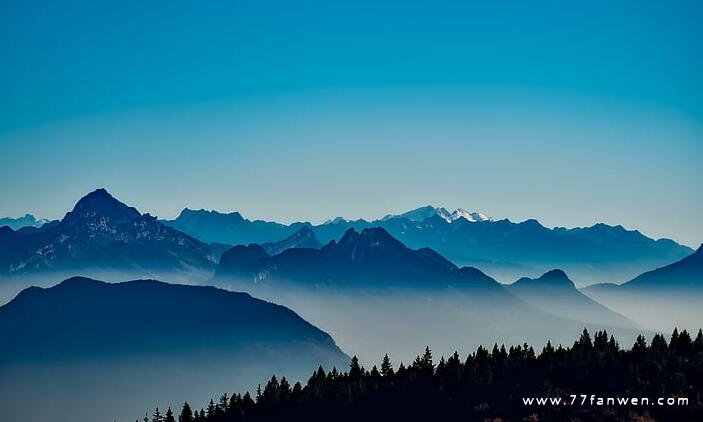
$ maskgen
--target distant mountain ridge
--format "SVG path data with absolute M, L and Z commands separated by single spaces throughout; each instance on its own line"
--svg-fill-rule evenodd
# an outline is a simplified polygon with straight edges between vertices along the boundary
M 491 218 L 479 212 L 470 212 L 460 208 L 450 212 L 445 208 L 428 205 L 397 215 L 387 215 L 379 221 L 385 221 L 397 218 L 403 218 L 408 220 L 421 222 L 430 217 L 438 216 L 446 221 L 450 223 L 459 219 L 462 218 L 470 222 L 487 221 L 492 221 Z
M 408 246 L 415 249 L 429 247 L 458 264 L 476 267 L 503 279 L 514 279 L 527 274 L 536 276 L 551 268 L 558 267 L 565 270 L 581 283 L 628 279 L 653 268 L 671 263 L 688 255 L 693 250 L 668 239 L 653 240 L 634 230 L 627 230 L 621 226 L 611 226 L 601 223 L 581 228 L 546 228 L 533 218 L 517 224 L 506 219 L 494 220 L 480 213 L 470 213 L 460 209 L 450 212 L 440 207 L 426 206 L 397 215 L 389 215 L 374 221 L 344 219 L 339 217 L 318 225 L 310 225 L 318 240 L 323 244 L 339 239 L 351 228 L 360 231 L 367 228 L 381 227 Z M 295 223 L 288 225 L 271 222 L 246 220 L 239 213 L 223 214 L 211 211 L 184 211 L 178 219 L 164 223 L 184 231 L 205 242 L 220 242 L 229 245 L 274 242 L 290 236 L 308 223 Z
M 375 221 L 335 219 L 319 225 L 302 222 L 287 225 L 274 222 L 247 219 L 237 212 L 224 214 L 213 211 L 184 209 L 176 220 L 158 220 L 114 199 L 102 188 L 84 197 L 62 220 L 49 222 L 39 227 L 24 227 L 16 231 L 0 227 L 0 274 L 63 269 L 71 270 L 85 267 L 149 269 L 157 268 L 212 270 L 221 253 L 232 245 L 264 244 L 272 256 L 286 248 L 303 246 L 295 236 L 303 230 L 310 243 L 306 247 L 317 247 L 339 239 L 351 228 L 359 232 L 369 228 L 381 227 L 411 249 L 431 248 L 458 265 L 476 267 L 504 282 L 522 276 L 536 277 L 550 268 L 562 268 L 570 274 L 577 284 L 630 279 L 646 271 L 672 263 L 690 254 L 692 249 L 667 239 L 653 240 L 638 232 L 604 224 L 572 229 L 543 227 L 536 219 L 515 223 L 506 219 L 494 220 L 482 214 L 458 209 L 451 212 L 442 207 L 426 206 L 397 215 L 390 215 Z
M 39 227 L 44 224 L 49 222 L 49 220 L 43 219 L 38 219 L 33 215 L 28 213 L 23 216 L 16 218 L 6 217 L 0 218 L 0 227 L 7 226 L 14 230 L 18 230 L 24 227 Z
M 186 234 L 166 226 L 148 214 L 140 214 L 135 208 L 127 206 L 113 197 L 104 189 L 99 189 L 81 198 L 72 210 L 68 212 L 62 220 L 44 225 L 38 229 L 13 231 L 8 228 L 0 231 L 0 273 L 11 274 L 57 270 L 106 269 L 127 270 L 162 269 L 177 270 L 210 269 L 214 267 L 214 260 L 208 246 Z
M 314 232 L 310 226 L 304 225 L 301 229 L 290 236 L 278 242 L 269 242 L 261 245 L 269 255 L 276 255 L 283 252 L 288 249 L 297 248 L 307 248 L 318 249 L 322 247 L 322 245 L 316 237 Z
M 292 235 L 303 227 L 304 223 L 296 223 L 289 225 L 259 220 L 252 221 L 244 218 L 239 212 L 223 213 L 201 209 L 195 210 L 185 208 L 175 220 L 161 220 L 163 224 L 189 234 L 206 243 L 217 243 L 233 245 L 255 243 L 277 242 Z

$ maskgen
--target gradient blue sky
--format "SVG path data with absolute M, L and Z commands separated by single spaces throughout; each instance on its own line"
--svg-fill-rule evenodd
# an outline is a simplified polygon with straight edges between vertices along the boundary
M 48 2 L 2 1 L 0 5 L 0 215 L 16 216 L 29 212 L 48 218 L 61 217 L 81 195 L 102 185 L 128 204 L 163 217 L 173 217 L 184 207 L 240 211 L 250 217 L 289 221 L 303 219 L 318 222 L 334 216 L 375 218 L 429 203 L 481 211 L 497 218 L 537 218 L 548 226 L 579 226 L 602 222 L 636 228 L 653 237 L 669 237 L 695 247 L 703 240 L 703 1 L 488 2 L 272 2 Z

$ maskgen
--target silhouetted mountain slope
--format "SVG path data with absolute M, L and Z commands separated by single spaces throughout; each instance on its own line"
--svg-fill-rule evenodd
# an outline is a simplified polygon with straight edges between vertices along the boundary
M 28 288 L 0 309 L 0 388 L 4 405 L 3 413 L 11 420 L 76 420 L 49 416 L 63 407 L 75 408 L 83 420 L 101 420 L 101 415 L 110 414 L 109 420 L 125 420 L 141 411 L 146 404 L 175 394 L 179 398 L 187 398 L 188 391 L 203 399 L 215 391 L 226 391 L 234 385 L 253 390 L 261 379 L 286 368 L 294 379 L 301 379 L 320 365 L 331 366 L 345 365 L 347 359 L 329 335 L 311 325 L 288 308 L 253 298 L 248 294 L 231 292 L 212 287 L 176 285 L 149 280 L 141 280 L 112 284 L 76 276 L 48 289 Z M 37 396 L 47 398 L 38 409 L 30 404 Z M 92 397 L 95 402 L 86 403 L 84 397 Z
M 684 327 L 693 327 L 703 322 L 703 307 L 699 304 L 703 303 L 703 245 L 692 254 L 674 263 L 646 272 L 623 284 L 603 283 L 592 285 L 582 289 L 584 293 L 607 306 L 620 312 L 645 326 L 661 330 L 670 329 L 675 326 Z
M 630 281 L 622 285 L 622 288 L 631 289 L 646 289 L 650 288 L 655 289 L 659 288 L 670 289 L 691 289 L 700 290 L 703 294 L 703 244 L 694 253 L 674 263 L 642 274 Z
M 232 292 L 213 287 L 177 285 L 150 280 L 141 280 L 112 284 L 81 277 L 74 277 L 48 289 L 33 287 L 24 290 L 13 300 L 0 308 L 0 354 L 6 362 L 11 359 L 56 358 L 63 356 L 81 356 L 114 355 L 152 351 L 172 353 L 182 350 L 212 346 L 243 347 L 249 344 L 272 344 L 293 342 L 308 343 L 311 350 L 316 348 L 332 357 L 344 357 L 330 337 L 304 320 L 287 308 L 253 298 L 249 294 Z
M 397 215 L 389 215 L 377 221 L 334 219 L 312 227 L 316 236 L 323 244 L 340 239 L 351 227 L 359 232 L 366 228 L 381 227 L 412 249 L 430 247 L 459 265 L 474 266 L 505 280 L 528 274 L 536 276 L 550 268 L 559 267 L 565 269 L 579 282 L 590 282 L 630 278 L 650 268 L 668 264 L 691 254 L 692 249 L 667 239 L 653 240 L 636 231 L 627 230 L 622 227 L 599 224 L 590 227 L 569 229 L 544 227 L 536 219 L 515 223 L 506 219 L 494 221 L 482 214 L 458 209 L 453 212 L 431 206 L 426 206 Z M 228 244 L 243 244 L 273 242 L 290 236 L 307 223 L 295 223 L 289 226 L 271 222 L 245 220 L 239 213 L 221 214 L 214 212 L 184 210 L 178 219 L 166 223 L 207 242 L 220 242 Z
M 554 269 L 535 279 L 524 277 L 509 286 L 510 291 L 531 305 L 550 313 L 584 322 L 605 324 L 613 326 L 636 327 L 634 322 L 593 300 L 576 289 L 573 283 L 562 270 Z
M 288 249 L 295 248 L 306 248 L 319 249 L 322 245 L 316 237 L 312 228 L 308 225 L 304 225 L 302 228 L 292 235 L 280 241 L 265 243 L 261 245 L 269 255 L 276 255 Z
M 137 210 L 118 201 L 103 189 L 98 189 L 82 198 L 60 222 L 46 224 L 39 229 L 0 236 L 0 272 L 12 274 L 52 270 L 111 269 L 121 270 L 160 269 L 176 270 L 209 269 L 215 265 L 209 249 L 206 245 L 179 231 L 165 226 L 148 214 L 141 215 Z M 22 235 L 21 240 L 17 241 L 17 235 Z
M 272 257 L 260 245 L 237 246 L 224 253 L 217 270 L 218 277 L 233 275 L 263 282 L 267 280 L 285 281 L 315 285 L 327 285 L 341 287 L 387 287 L 391 286 L 418 287 L 445 287 L 450 285 L 465 286 L 500 287 L 494 280 L 477 270 L 463 271 L 430 249 L 411 250 L 381 228 L 368 228 L 360 233 L 350 228 L 339 241 L 332 241 L 320 249 L 304 248 L 288 249 Z
M 273 242 L 279 241 L 294 234 L 302 227 L 305 223 L 295 223 L 289 226 L 273 222 L 259 220 L 251 221 L 246 219 L 238 212 L 224 214 L 216 211 L 192 210 L 185 208 L 175 220 L 162 220 L 163 224 L 180 230 L 204 242 L 211 243 L 218 243 L 234 245 L 241 244 Z

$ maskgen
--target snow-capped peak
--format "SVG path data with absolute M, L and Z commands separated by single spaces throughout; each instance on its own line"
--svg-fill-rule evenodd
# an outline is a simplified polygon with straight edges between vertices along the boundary
M 470 212 L 465 210 L 461 208 L 457 208 L 451 215 L 452 221 L 462 218 L 472 222 L 476 222 L 487 221 L 491 220 L 491 218 L 479 212 Z
M 437 207 L 439 208 L 435 208 L 435 213 L 440 217 L 446 221 L 450 223 L 454 221 L 458 220 L 462 218 L 466 220 L 471 222 L 475 222 L 490 221 L 491 218 L 481 213 L 477 212 L 471 212 L 464 210 L 466 209 L 459 208 L 451 212 L 446 209 L 442 207 Z

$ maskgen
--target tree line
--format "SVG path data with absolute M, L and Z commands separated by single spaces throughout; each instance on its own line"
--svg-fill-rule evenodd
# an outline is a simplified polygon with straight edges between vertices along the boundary
M 594 420 L 612 421 L 702 421 L 703 416 L 703 334 L 700 329 L 694 339 L 688 332 L 675 329 L 668 340 L 662 334 L 656 334 L 649 343 L 641 334 L 630 349 L 624 349 L 605 331 L 599 331 L 593 336 L 585 329 L 571 347 L 553 346 L 549 341 L 537 355 L 530 345 L 481 347 L 462 360 L 457 352 L 436 362 L 429 347 L 409 365 L 400 364 L 396 369 L 388 356 L 369 370 L 360 365 L 356 357 L 352 358 L 348 371 L 341 372 L 334 368 L 328 373 L 320 366 L 303 386 L 299 381 L 292 385 L 286 378 L 274 376 L 252 396 L 249 392 L 243 394 L 223 395 L 217 400 L 211 400 L 206 408 L 195 410 L 186 401 L 176 419 L 170 407 L 163 415 L 158 409 L 140 422 L 218 422 L 293 420 L 318 421 L 430 420 L 529 421 Z M 670 406 L 650 405 L 606 406 L 586 404 L 548 405 L 525 405 L 522 399 L 528 397 L 560 397 L 567 399 L 573 394 L 601 397 L 688 398 L 688 404 Z

